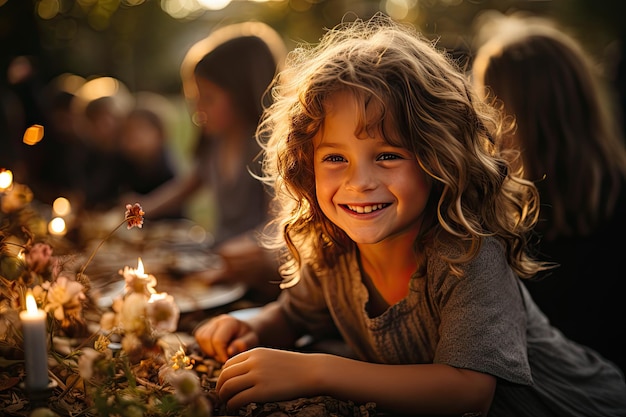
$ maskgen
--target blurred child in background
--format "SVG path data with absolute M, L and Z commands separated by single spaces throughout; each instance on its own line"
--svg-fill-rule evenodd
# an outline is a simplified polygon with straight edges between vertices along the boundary
M 166 127 L 163 119 L 158 113 L 150 109 L 138 107 L 132 110 L 125 118 L 121 126 L 119 146 L 123 164 L 124 182 L 120 184 L 121 192 L 131 192 L 143 195 L 151 192 L 175 177 L 175 172 L 172 159 L 166 144 L 167 138 Z M 175 217 L 182 217 L 181 212 L 169 213 Z
M 622 131 L 617 122 L 620 116 L 607 87 L 608 81 L 597 71 L 598 67 L 576 39 L 557 27 L 554 22 L 539 18 L 494 14 L 478 22 L 481 31 L 477 35 L 478 40 L 485 40 L 477 50 L 473 66 L 473 76 L 477 87 L 485 96 L 499 101 L 508 115 L 514 117 L 516 130 L 502 141 L 503 148 L 523 169 L 525 178 L 536 183 L 540 194 L 540 220 L 537 226 L 539 237 L 536 247 L 537 257 L 559 264 L 540 280 L 525 281 L 534 299 L 553 324 L 571 339 L 591 347 L 615 362 L 626 372 L 626 304 L 623 299 L 626 286 L 621 271 L 624 252 L 622 244 L 616 243 L 626 232 L 626 153 Z
M 214 250 L 224 258 L 226 269 L 205 271 L 195 276 L 210 283 L 223 282 L 245 282 L 272 300 L 280 289 L 273 281 L 278 280 L 277 265 L 274 255 L 259 247 L 256 235 L 267 221 L 269 194 L 260 181 L 254 177 L 260 173 L 260 149 L 254 135 L 264 107 L 272 99 L 267 89 L 284 59 L 285 47 L 279 35 L 267 25 L 256 22 L 247 22 L 224 27 L 216 30 L 207 38 L 190 49 L 181 69 L 186 96 L 192 104 L 194 122 L 200 126 L 199 139 L 195 155 L 194 166 L 189 175 L 179 177 L 140 199 L 148 218 L 177 210 L 193 195 L 205 187 L 209 189 L 215 205 Z

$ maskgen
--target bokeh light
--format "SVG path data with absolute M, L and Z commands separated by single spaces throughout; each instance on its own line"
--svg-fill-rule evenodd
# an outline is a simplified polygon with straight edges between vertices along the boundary
M 66 224 L 64 220 L 60 217 L 55 217 L 49 222 L 48 226 L 48 230 L 51 234 L 56 235 L 64 235 L 66 231 Z
M 0 191 L 2 191 L 6 190 L 10 187 L 11 187 L 13 180 L 13 174 L 11 170 L 4 169 L 0 169 Z
M 71 205 L 68 199 L 64 197 L 58 197 L 53 203 L 53 212 L 58 216 L 63 217 L 68 215 L 71 211 Z
M 23 143 L 31 146 L 36 144 L 40 142 L 43 138 L 44 134 L 44 126 L 37 124 L 35 124 L 27 128 L 23 136 Z

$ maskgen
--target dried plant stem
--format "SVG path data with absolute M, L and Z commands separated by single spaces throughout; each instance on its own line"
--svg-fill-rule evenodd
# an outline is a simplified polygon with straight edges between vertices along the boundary
M 93 259 L 96 254 L 102 246 L 119 228 L 130 220 L 135 219 L 142 216 L 129 216 L 124 219 L 121 223 L 112 230 L 103 238 L 92 252 L 87 260 L 80 270 L 78 275 L 82 276 L 87 267 Z

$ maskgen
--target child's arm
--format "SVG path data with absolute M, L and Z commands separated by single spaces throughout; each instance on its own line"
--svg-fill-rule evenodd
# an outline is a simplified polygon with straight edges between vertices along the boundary
M 408 414 L 461 414 L 471 412 L 480 412 L 486 416 L 492 401 L 496 385 L 496 378 L 490 375 L 440 364 L 408 365 L 387 365 L 368 363 L 326 354 L 307 354 L 259 348 L 239 354 L 226 362 L 217 383 L 219 398 L 227 402 L 228 410 L 235 410 L 251 402 L 271 402 L 320 395 L 326 395 L 358 403 L 375 402 L 381 411 Z

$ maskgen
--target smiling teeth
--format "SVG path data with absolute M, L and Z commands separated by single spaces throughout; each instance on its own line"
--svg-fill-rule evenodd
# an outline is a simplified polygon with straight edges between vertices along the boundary
M 381 209 L 385 207 L 385 204 L 376 204 L 374 205 L 361 206 L 357 206 L 347 205 L 347 206 L 350 210 L 356 212 L 360 214 L 363 213 L 368 213 Z

